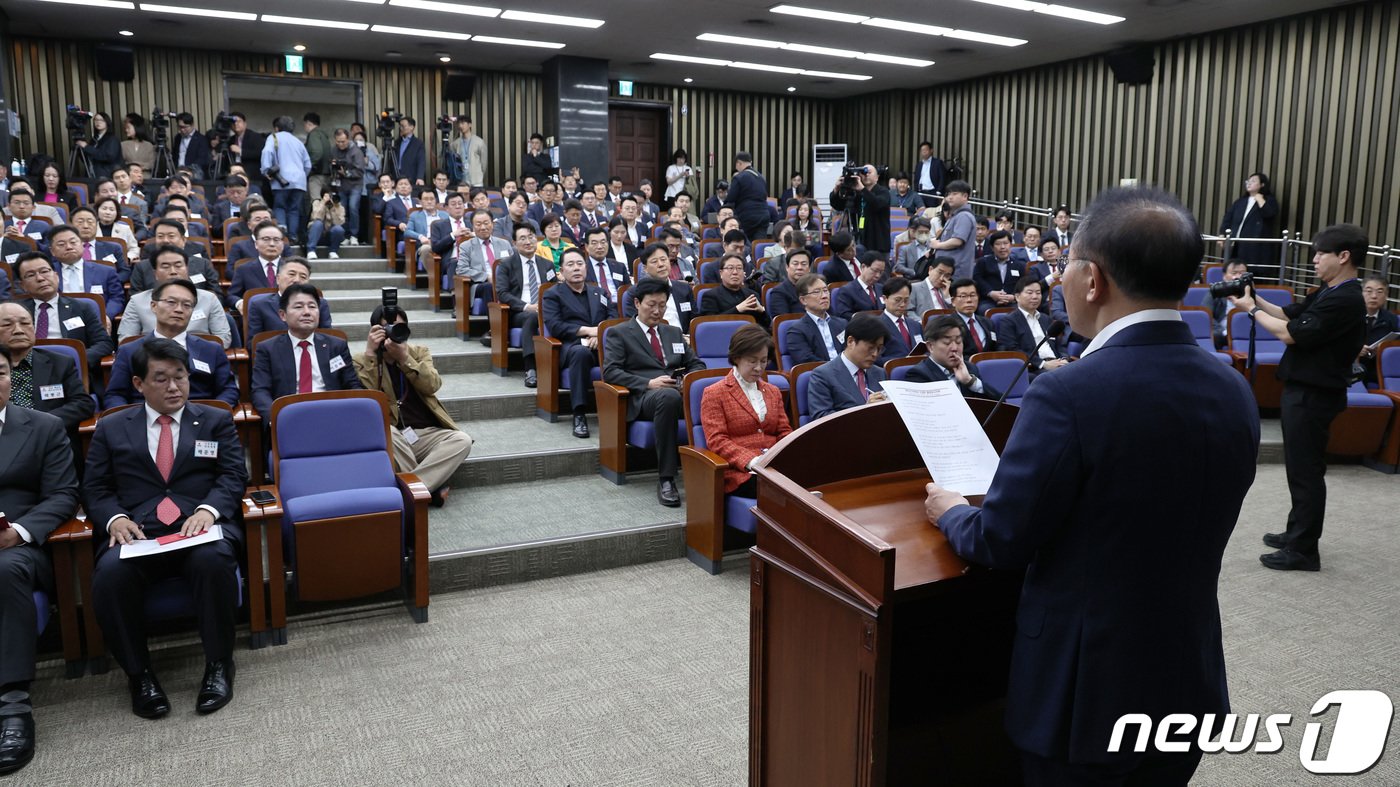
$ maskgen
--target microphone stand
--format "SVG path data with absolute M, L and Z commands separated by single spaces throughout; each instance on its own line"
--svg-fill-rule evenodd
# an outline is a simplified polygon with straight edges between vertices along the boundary
M 1040 348 L 1048 341 L 1059 336 L 1064 331 L 1064 323 L 1060 321 L 1054 321 L 1046 332 L 1044 337 L 1036 344 L 1031 355 L 1021 367 L 1012 381 L 996 402 L 992 410 L 980 425 L 984 430 L 1021 378 L 1027 372 L 1031 365 L 1031 358 L 1036 357 Z

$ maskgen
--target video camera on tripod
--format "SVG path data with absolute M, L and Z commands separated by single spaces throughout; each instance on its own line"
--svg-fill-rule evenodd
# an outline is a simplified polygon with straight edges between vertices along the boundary
M 398 112 L 392 107 L 388 107 L 381 110 L 378 115 L 376 134 L 377 138 L 381 140 L 389 140 L 396 134 L 399 122 L 403 119 L 404 115 Z
M 214 124 L 207 134 L 211 144 L 224 145 L 235 135 L 235 117 L 225 111 L 220 111 L 214 120 Z
M 93 116 L 91 111 L 84 110 L 74 104 L 67 104 L 66 109 L 67 114 L 65 126 L 68 132 L 70 142 L 85 141 L 89 139 L 88 128 Z

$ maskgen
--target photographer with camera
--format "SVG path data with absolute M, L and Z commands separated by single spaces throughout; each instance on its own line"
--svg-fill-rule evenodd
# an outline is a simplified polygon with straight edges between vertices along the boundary
M 330 259 L 339 259 L 339 249 L 345 237 L 346 211 L 340 201 L 339 194 L 327 190 L 316 200 L 311 203 L 311 213 L 307 236 L 307 259 L 313 260 L 318 258 L 317 249 L 323 236 L 328 235 L 328 255 Z
M 887 255 L 890 249 L 890 192 L 874 165 L 868 164 L 863 166 L 849 165 L 843 171 L 843 177 L 829 196 L 832 211 L 844 211 L 848 217 L 844 227 L 853 234 L 865 250 L 877 251 Z
M 106 112 L 94 112 L 91 119 L 93 134 L 92 140 L 78 139 L 74 144 L 85 151 L 93 179 L 111 177 L 113 169 L 122 163 L 121 145 L 112 127 L 112 120 Z
M 307 180 L 312 168 L 312 163 L 306 147 L 292 134 L 293 122 L 290 116 L 277 117 L 274 123 L 274 132 L 264 147 L 261 163 L 261 171 L 271 181 L 274 215 L 279 224 L 285 228 L 293 244 L 301 229 L 301 205 L 307 190 Z
M 345 210 L 344 230 L 350 245 L 358 245 L 357 230 L 359 223 L 359 203 L 363 188 L 363 178 L 366 168 L 365 152 L 358 145 L 352 144 L 348 131 L 342 127 L 334 130 L 334 146 L 330 153 L 331 189 Z
M 1264 544 L 1278 551 L 1260 556 L 1261 563 L 1270 569 L 1318 571 L 1321 565 L 1318 548 L 1326 507 L 1325 454 L 1332 420 L 1346 408 L 1346 391 L 1352 375 L 1352 365 L 1364 342 L 1366 308 L 1357 272 L 1370 246 L 1365 231 L 1353 224 L 1335 224 L 1321 230 L 1313 239 L 1313 265 L 1322 285 L 1301 302 L 1281 307 L 1256 298 L 1251 280 L 1243 279 L 1211 289 L 1214 296 L 1233 295 L 1235 307 L 1249 312 L 1259 326 L 1287 345 L 1276 374 L 1283 383 L 1281 413 L 1287 477 L 1292 505 L 1284 532 L 1265 534 Z
M 355 372 L 364 388 L 384 392 L 390 400 L 392 452 L 399 471 L 415 473 L 431 492 L 433 506 L 442 507 L 448 495 L 451 476 L 472 449 L 472 438 L 461 431 L 436 396 L 442 381 L 427 347 L 407 344 L 411 334 L 406 313 L 397 304 L 397 288 L 382 289 L 382 302 L 370 316 L 370 329 L 364 352 L 353 359 Z

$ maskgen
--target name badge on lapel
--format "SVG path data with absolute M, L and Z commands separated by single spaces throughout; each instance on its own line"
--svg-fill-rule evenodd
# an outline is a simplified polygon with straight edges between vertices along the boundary
M 345 367 L 345 362 L 341 356 L 333 356 L 329 362 L 329 368 L 331 372 L 336 372 Z
M 195 440 L 194 454 L 196 458 L 218 458 L 218 441 Z
M 103 294 L 103 287 L 100 285 L 91 285 L 89 289 L 90 294 Z
M 48 385 L 40 386 L 40 394 L 41 400 L 45 401 L 57 399 L 62 399 L 64 396 L 64 390 L 61 384 Z
M 190 281 L 196 284 L 200 284 L 205 282 L 205 276 L 202 274 L 194 274 L 190 276 Z
M 679 305 L 679 311 L 684 312 L 688 312 L 692 311 L 692 304 L 689 302 L 681 302 Z
M 673 343 L 671 349 L 672 354 L 684 355 L 685 351 L 685 343 Z
M 72 317 L 62 322 L 63 328 L 70 330 L 75 330 L 84 327 L 84 323 L 82 317 Z
M 192 359 L 192 364 L 195 370 L 207 374 L 211 373 L 211 367 L 207 362 L 197 359 Z

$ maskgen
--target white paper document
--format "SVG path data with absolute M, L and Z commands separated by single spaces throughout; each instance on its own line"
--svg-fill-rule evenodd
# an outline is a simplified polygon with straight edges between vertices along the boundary
M 880 384 L 896 408 L 935 482 L 941 486 L 966 496 L 986 494 L 998 466 L 999 456 L 954 381 L 919 383 L 885 380 Z
M 222 530 L 220 525 L 215 524 L 202 533 L 188 537 L 180 537 L 178 533 L 156 539 L 140 540 L 121 546 L 120 559 L 137 558 L 160 554 L 208 543 L 222 539 Z

